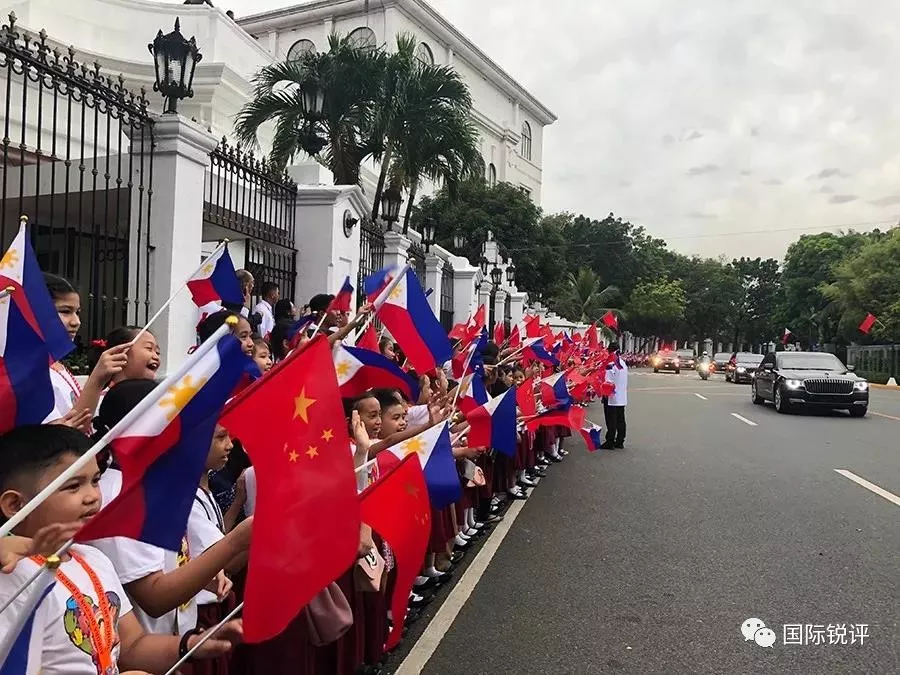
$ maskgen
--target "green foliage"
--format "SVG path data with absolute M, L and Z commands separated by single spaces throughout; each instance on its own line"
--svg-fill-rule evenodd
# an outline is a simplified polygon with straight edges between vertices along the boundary
M 560 314 L 585 323 L 597 321 L 610 310 L 620 315 L 620 310 L 613 310 L 610 303 L 618 299 L 620 292 L 616 287 L 612 286 L 601 287 L 598 274 L 589 268 L 583 267 L 576 272 L 568 272 L 565 282 L 565 286 L 559 297 L 555 301 L 555 307 Z
M 676 337 L 676 329 L 680 321 L 684 318 L 687 299 L 681 280 L 660 279 L 656 280 L 638 282 L 634 288 L 627 306 L 627 313 L 629 317 L 629 325 L 633 327 L 638 334 L 655 335 L 666 338 Z

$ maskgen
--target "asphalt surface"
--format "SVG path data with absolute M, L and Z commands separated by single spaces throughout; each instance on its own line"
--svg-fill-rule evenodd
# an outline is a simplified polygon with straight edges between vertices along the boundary
M 442 639 L 423 673 L 437 675 L 494 673 L 900 673 L 900 506 L 835 472 L 841 468 L 900 496 L 900 391 L 873 391 L 869 418 L 852 420 L 844 413 L 780 415 L 770 406 L 751 405 L 748 386 L 727 384 L 719 377 L 703 382 L 695 374 L 631 373 L 626 449 L 588 454 L 578 438 L 567 441 L 571 454 L 535 490 L 450 629 L 416 624 L 416 632 L 438 630 Z M 869 628 L 864 644 L 784 644 L 783 624 L 847 624 L 866 624 Z M 741 636 L 741 623 L 759 617 L 776 635 L 776 644 L 767 649 Z M 588 417 L 602 424 L 599 406 Z

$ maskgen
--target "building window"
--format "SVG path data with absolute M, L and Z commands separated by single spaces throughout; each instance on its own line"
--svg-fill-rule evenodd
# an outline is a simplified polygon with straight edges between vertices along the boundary
M 355 48 L 366 50 L 373 50 L 376 46 L 376 37 L 374 32 L 368 27 L 361 27 L 352 31 L 349 35 L 350 42 Z
M 520 185 L 519 188 L 522 193 L 529 198 L 531 198 L 532 192 L 529 188 L 523 185 Z
M 433 53 L 429 45 L 422 41 L 417 47 L 416 56 L 419 61 L 426 65 L 434 65 L 434 58 Z
M 316 48 L 313 42 L 307 39 L 301 39 L 293 44 L 288 51 L 287 58 L 288 61 L 296 61 L 301 59 L 307 54 L 316 52 Z
M 487 181 L 489 187 L 494 187 L 497 182 L 497 174 L 495 165 L 491 162 L 488 166 Z
M 527 121 L 522 124 L 520 147 L 520 152 L 521 156 L 530 161 L 532 157 L 532 135 L 531 128 Z

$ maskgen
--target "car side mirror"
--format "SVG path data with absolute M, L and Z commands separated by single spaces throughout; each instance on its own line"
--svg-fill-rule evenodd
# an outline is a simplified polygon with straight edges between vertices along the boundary
M 846 365 L 846 370 L 849 372 L 855 372 L 855 365 Z

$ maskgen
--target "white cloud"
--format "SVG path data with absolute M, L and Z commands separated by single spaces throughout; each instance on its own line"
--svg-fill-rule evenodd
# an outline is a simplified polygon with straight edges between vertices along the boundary
M 752 2 L 633 0 L 628 2 L 569 0 L 431 0 L 431 4 L 561 118 L 545 133 L 543 207 L 548 211 L 568 210 L 602 218 L 610 210 L 671 241 L 674 249 L 711 255 L 780 255 L 800 232 L 860 223 L 883 223 L 895 220 L 900 148 L 900 106 L 893 63 L 900 59 L 900 4 L 892 0 L 869 0 L 863 11 L 854 0 L 758 0 Z M 292 0 L 213 0 L 241 15 L 291 4 Z M 827 179 L 829 185 L 816 189 L 814 184 Z M 783 185 L 773 190 L 774 175 Z

